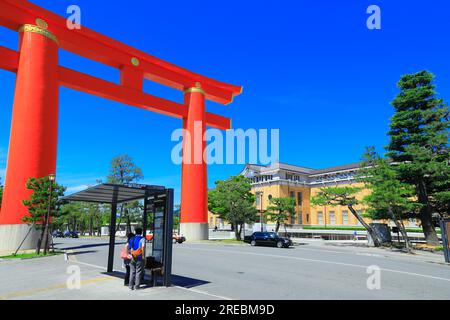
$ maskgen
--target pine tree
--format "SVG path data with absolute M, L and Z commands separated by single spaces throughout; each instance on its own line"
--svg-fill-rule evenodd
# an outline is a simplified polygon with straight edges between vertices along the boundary
M 339 186 L 335 187 L 327 187 L 321 188 L 319 192 L 315 196 L 311 198 L 311 206 L 346 206 L 354 216 L 361 224 L 366 230 L 372 239 L 375 247 L 380 247 L 382 243 L 381 237 L 376 230 L 366 223 L 361 215 L 357 211 L 354 207 L 361 203 L 356 196 L 362 189 L 358 187 L 344 186 Z
M 223 219 L 229 222 L 236 227 L 234 228 L 236 240 L 241 240 L 241 234 L 244 227 L 245 223 L 250 223 L 256 221 L 257 217 L 257 211 L 254 207 L 255 195 L 251 193 L 251 187 L 250 180 L 241 175 L 237 175 L 223 181 L 217 181 L 215 184 L 215 189 L 208 192 L 208 209 L 215 214 L 219 215 Z
M 402 76 L 398 84 L 400 92 L 392 103 L 396 111 L 391 120 L 389 135 L 390 139 L 387 156 L 393 160 L 400 181 L 413 185 L 418 202 L 422 205 L 419 216 L 427 243 L 436 246 L 439 242 L 433 222 L 433 213 L 437 213 L 447 206 L 450 195 L 448 191 L 450 186 L 449 175 L 449 108 L 445 106 L 443 100 L 436 97 L 435 86 L 433 85 L 434 75 L 427 71 L 422 71 L 417 73 Z
M 358 180 L 364 183 L 366 188 L 371 192 L 363 198 L 363 202 L 367 207 L 366 216 L 374 220 L 392 220 L 401 233 L 404 239 L 407 252 L 411 252 L 412 248 L 403 221 L 416 218 L 421 205 L 414 200 L 414 186 L 401 182 L 398 178 L 394 167 L 387 158 L 382 158 L 376 153 L 374 148 L 372 147 L 367 149 L 361 164 L 361 168 L 358 173 Z
M 26 188 L 33 191 L 28 200 L 22 200 L 23 204 L 28 208 L 28 212 L 22 219 L 22 221 L 41 229 L 40 246 L 38 246 L 37 251 L 39 253 L 41 248 L 44 243 L 48 243 L 47 239 L 48 235 L 45 231 L 44 227 L 47 223 L 51 225 L 52 217 L 56 217 L 60 215 L 59 198 L 63 196 L 66 188 L 50 180 L 48 176 L 41 178 L 31 178 L 27 181 Z M 51 210 L 51 215 L 48 222 L 47 222 L 46 218 L 49 207 Z M 44 246 L 44 253 L 48 249 Z M 52 188 L 51 197 L 50 195 L 50 191 Z M 51 183 L 53 187 L 49 187 Z
M 110 172 L 107 178 L 107 183 L 118 184 L 129 184 L 134 183 L 144 178 L 143 174 L 142 169 L 138 167 L 130 156 L 126 155 L 120 155 L 120 156 L 113 158 L 111 162 Z M 118 224 L 117 222 L 116 230 L 118 230 L 123 217 L 125 218 L 126 222 L 126 232 L 127 234 L 131 233 L 131 221 L 129 213 L 129 209 L 130 205 L 126 204 L 122 204 L 120 207 L 120 218 Z
M 296 212 L 295 208 L 296 204 L 295 198 L 289 197 L 285 197 L 283 198 L 273 198 L 270 200 L 270 204 L 267 209 L 267 213 L 266 214 L 268 221 L 272 221 L 276 222 L 276 227 L 275 232 L 279 233 L 278 232 L 281 224 L 284 224 L 286 234 L 287 233 L 285 221 L 290 218 L 295 217 Z

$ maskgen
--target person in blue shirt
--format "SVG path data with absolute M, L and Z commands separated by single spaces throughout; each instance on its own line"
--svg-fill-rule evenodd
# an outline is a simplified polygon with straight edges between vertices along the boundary
M 142 235 L 143 231 L 142 228 L 135 228 L 135 236 L 130 239 L 127 244 L 127 250 L 129 250 L 132 256 L 130 263 L 130 268 L 129 289 L 131 290 L 140 289 L 141 282 L 143 273 L 143 259 L 145 247 L 145 239 Z
M 126 274 L 124 280 L 124 284 L 125 286 L 129 286 L 130 274 L 130 267 L 131 259 L 124 259 L 123 262 L 123 264 L 126 269 Z M 135 235 L 134 233 L 129 233 L 127 236 L 127 244 L 125 249 L 129 256 L 130 254 L 130 252 L 128 244 L 129 242 Z

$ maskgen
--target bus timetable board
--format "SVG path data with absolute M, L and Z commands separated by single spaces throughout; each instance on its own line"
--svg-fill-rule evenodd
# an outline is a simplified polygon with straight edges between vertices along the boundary
M 172 254 L 173 218 L 173 189 L 167 189 L 165 193 L 160 195 L 148 197 L 146 200 L 147 205 L 145 209 L 153 214 L 152 233 L 153 231 L 151 257 L 146 253 L 146 259 L 150 259 L 150 264 L 156 263 L 156 265 L 162 266 L 162 274 L 164 278 L 164 286 L 171 286 Z M 154 279 L 154 285 L 158 282 Z M 151 250 L 145 250 L 148 252 Z
M 153 247 L 152 245 L 153 251 L 152 256 L 154 257 L 157 262 L 163 263 L 164 240 L 164 211 L 156 211 L 154 217 L 153 243 Z

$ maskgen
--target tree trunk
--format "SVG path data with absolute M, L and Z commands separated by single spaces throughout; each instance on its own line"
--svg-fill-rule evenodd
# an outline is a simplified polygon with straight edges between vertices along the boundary
M 240 241 L 241 239 L 241 231 L 243 230 L 240 230 L 239 225 L 240 224 L 235 224 L 235 230 L 234 228 L 235 236 L 236 240 Z
M 129 210 L 126 208 L 125 208 L 126 224 L 126 234 L 132 233 L 131 232 L 131 222 L 129 214 Z
M 381 245 L 380 237 L 378 235 L 374 230 L 374 229 L 367 224 L 364 220 L 357 212 L 353 207 L 354 206 L 348 206 L 349 209 L 356 218 L 364 227 L 373 239 L 375 247 L 380 247 Z
M 89 219 L 89 236 L 91 236 L 92 238 L 94 231 L 94 223 L 93 219 L 95 219 L 91 216 Z
M 280 221 L 277 220 L 276 227 L 276 228 L 275 232 L 278 233 L 280 226 Z
M 405 242 L 405 245 L 407 253 L 412 253 L 412 248 L 410 240 L 408 236 L 405 228 L 403 222 L 402 222 L 398 220 L 394 217 L 393 220 L 396 226 L 399 230 Z
M 425 184 L 422 180 L 417 187 L 418 191 L 418 200 L 423 206 L 420 211 L 419 215 L 421 222 L 422 227 L 425 238 L 428 245 L 438 246 L 440 243 L 435 229 L 433 225 L 432 218 L 432 210 L 430 205 L 426 188 Z
M 120 204 L 120 213 L 117 225 L 116 226 L 116 231 L 118 231 L 121 223 L 122 221 L 122 216 L 124 207 L 123 203 L 121 206 Z
M 97 236 L 100 237 L 101 237 L 101 219 L 99 215 L 97 218 Z

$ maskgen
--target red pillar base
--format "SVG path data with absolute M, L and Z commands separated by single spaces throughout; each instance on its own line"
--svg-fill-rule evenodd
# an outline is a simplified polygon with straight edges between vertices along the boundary
M 187 241 L 191 241 L 208 240 L 209 238 L 209 224 L 207 223 L 181 223 L 180 226 L 180 230 L 181 234 L 185 237 Z
M 39 231 L 33 228 L 29 234 L 30 226 L 23 224 L 14 224 L 12 225 L 0 225 L 0 255 L 9 255 L 15 252 L 18 248 L 20 244 L 27 237 L 20 249 L 20 251 L 35 249 L 40 235 Z

